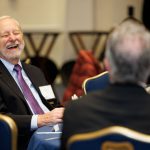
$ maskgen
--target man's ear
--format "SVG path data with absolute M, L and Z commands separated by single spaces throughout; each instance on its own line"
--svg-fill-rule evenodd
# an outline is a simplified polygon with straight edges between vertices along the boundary
M 110 64 L 108 59 L 106 57 L 104 60 L 104 64 L 107 71 L 110 71 Z

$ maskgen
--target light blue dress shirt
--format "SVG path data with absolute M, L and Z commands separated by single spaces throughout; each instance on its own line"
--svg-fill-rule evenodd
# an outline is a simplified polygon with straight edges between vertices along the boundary
M 24 79 L 32 92 L 32 93 L 40 106 L 45 113 L 50 111 L 48 109 L 42 102 L 42 100 L 41 100 L 39 95 L 36 90 L 33 86 L 30 80 L 23 69 L 22 67 L 22 74 Z M 20 86 L 17 78 L 17 74 L 16 71 L 12 70 L 14 69 L 14 65 L 8 62 L 3 59 L 0 58 L 0 59 L 5 66 L 16 82 L 22 92 L 22 90 Z M 34 130 L 38 128 L 37 123 L 37 121 L 38 115 L 35 115 L 29 103 L 27 102 L 29 107 L 33 114 L 31 121 L 31 130 Z M 21 66 L 22 66 L 20 61 L 19 64 Z

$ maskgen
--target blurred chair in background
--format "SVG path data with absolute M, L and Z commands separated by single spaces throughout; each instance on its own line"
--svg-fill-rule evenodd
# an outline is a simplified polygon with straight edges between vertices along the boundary
M 36 66 L 40 68 L 44 73 L 45 76 L 47 80 L 50 84 L 53 84 L 59 72 L 58 68 L 54 61 L 48 58 L 39 56 L 37 56 L 30 58 L 31 60 L 31 64 Z
M 109 82 L 109 75 L 108 71 L 105 71 L 95 76 L 88 78 L 85 80 L 84 81 L 82 86 L 84 90 L 85 94 L 86 94 L 93 91 L 98 90 L 104 89 L 104 88 L 108 86 Z
M 17 138 L 18 132 L 17 127 L 14 121 L 9 117 L 5 115 L 0 114 L 0 149 L 3 150 L 17 150 Z
M 64 63 L 61 68 L 60 70 L 60 74 L 62 81 L 63 84 L 66 88 L 69 82 L 70 77 L 75 63 L 75 60 L 71 60 L 69 61 Z
M 149 150 L 150 148 L 150 135 L 147 135 L 136 131 L 122 126 L 111 126 L 113 127 L 109 127 L 99 130 L 86 133 L 76 134 L 69 138 L 67 145 L 67 150 Z

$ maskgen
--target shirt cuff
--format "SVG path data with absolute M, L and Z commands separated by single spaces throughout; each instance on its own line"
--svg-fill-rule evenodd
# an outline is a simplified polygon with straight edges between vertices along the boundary
M 36 130 L 38 127 L 37 123 L 38 115 L 33 115 L 31 119 L 31 131 Z

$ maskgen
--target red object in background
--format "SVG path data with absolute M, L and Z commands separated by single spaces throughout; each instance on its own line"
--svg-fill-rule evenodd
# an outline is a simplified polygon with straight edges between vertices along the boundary
M 74 94 L 76 94 L 77 96 L 81 96 L 85 93 L 84 92 L 82 88 L 82 84 L 84 80 L 88 78 L 96 75 L 104 71 L 100 66 L 100 64 L 98 60 L 94 57 L 91 51 L 81 50 L 80 51 L 78 57 L 75 64 L 69 80 L 69 83 L 64 93 L 63 99 L 61 103 L 64 106 L 67 102 L 71 100 L 71 96 Z

